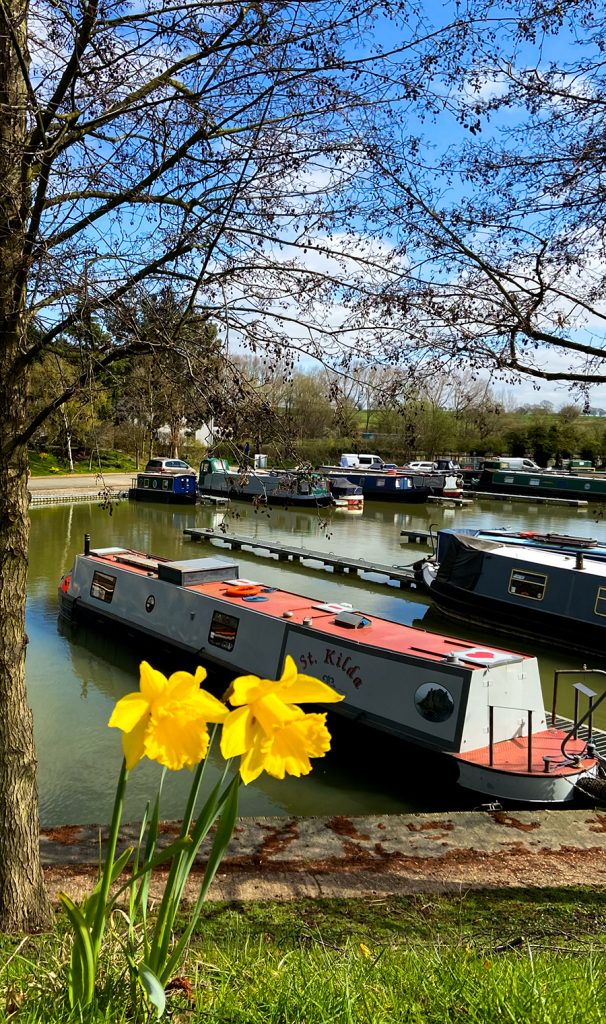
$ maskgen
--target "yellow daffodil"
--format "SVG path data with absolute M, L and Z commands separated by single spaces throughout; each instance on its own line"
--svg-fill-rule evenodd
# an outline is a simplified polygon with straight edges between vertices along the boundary
M 127 769 L 130 770 L 145 756 L 175 771 L 185 767 L 192 768 L 206 756 L 209 742 L 208 723 L 222 722 L 228 714 L 227 708 L 213 696 L 200 688 L 200 684 L 206 677 L 206 670 L 198 666 L 195 675 L 180 670 L 168 678 L 143 661 L 140 667 L 140 690 L 128 694 L 117 702 L 109 721 L 108 726 L 122 729 L 122 743 Z
M 330 735 L 325 724 L 326 714 L 305 714 L 297 703 L 332 703 L 341 701 L 343 696 L 318 679 L 298 673 L 293 658 L 287 655 L 283 675 L 278 681 L 263 679 L 252 675 L 235 678 L 225 696 L 236 709 L 230 712 L 223 725 L 221 750 L 225 759 L 241 755 L 240 776 L 246 784 L 258 777 L 264 771 L 277 778 L 283 778 L 286 774 L 298 776 L 308 774 L 311 769 L 310 758 L 323 756 L 330 748 Z

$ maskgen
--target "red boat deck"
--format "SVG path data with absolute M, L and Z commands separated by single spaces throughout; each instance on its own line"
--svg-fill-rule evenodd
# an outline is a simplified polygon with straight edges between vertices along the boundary
M 528 741 L 526 736 L 493 744 L 493 764 L 490 765 L 489 747 L 454 754 L 454 758 L 490 769 L 523 775 L 535 774 L 544 772 L 546 756 L 551 759 L 549 771 L 549 775 L 559 775 L 578 774 L 578 766 L 557 764 L 564 759 L 561 750 L 561 744 L 567 733 L 557 729 L 549 729 L 532 735 L 532 772 L 528 772 Z M 585 747 L 584 740 L 570 740 L 566 748 L 569 757 L 582 753 Z M 593 760 L 585 759 L 587 764 L 595 764 Z
M 486 664 L 502 655 L 510 658 L 513 652 L 495 648 L 475 648 L 467 641 L 444 635 L 431 633 L 349 608 L 298 595 L 251 581 L 243 581 L 259 588 L 259 592 L 248 597 L 239 592 L 241 580 L 230 583 L 225 581 L 191 584 L 186 588 L 223 601 L 227 599 L 236 608 L 240 606 L 248 611 L 274 618 L 287 619 L 294 624 L 308 626 L 334 637 L 346 637 L 350 641 L 361 641 L 366 646 L 443 661 L 450 654 L 464 653 L 462 660 L 467 668 L 485 669 Z M 167 561 L 133 551 L 102 554 L 92 552 L 90 557 L 106 565 L 110 563 L 135 574 L 148 576 L 159 563 Z M 353 628 L 335 623 L 335 616 L 341 611 L 353 611 L 369 620 L 370 625 L 360 628 Z

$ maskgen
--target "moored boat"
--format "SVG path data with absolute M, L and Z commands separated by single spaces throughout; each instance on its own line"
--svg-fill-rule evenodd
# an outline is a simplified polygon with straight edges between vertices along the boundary
M 602 475 L 574 472 L 563 473 L 549 470 L 524 471 L 502 468 L 496 462 L 492 465 L 488 460 L 480 471 L 464 471 L 463 475 L 466 487 L 479 493 L 509 494 L 516 496 L 538 497 L 592 501 L 606 501 L 606 476 Z
M 198 490 L 201 495 L 209 495 L 251 501 L 257 504 L 278 505 L 302 507 L 324 507 L 331 504 L 332 500 L 326 479 L 319 474 L 294 471 L 273 471 L 257 468 L 231 469 L 226 460 L 218 458 L 206 458 L 201 463 L 198 481 Z
M 333 486 L 344 479 L 360 487 L 365 498 L 371 500 L 424 503 L 430 494 L 442 493 L 443 485 L 443 475 L 439 474 L 426 475 L 412 472 L 408 473 L 396 469 L 384 470 L 342 468 L 327 466 L 320 466 L 317 471 L 324 475 Z
M 542 637 L 551 644 L 603 655 L 606 638 L 606 566 L 605 561 L 592 557 L 592 548 L 571 550 L 542 548 L 535 544 L 511 543 L 497 536 L 478 537 L 465 531 L 438 530 L 437 554 L 416 564 L 418 581 L 427 587 L 434 603 L 446 614 L 467 622 L 473 622 L 540 641 Z
M 444 756 L 458 768 L 460 786 L 500 799 L 543 804 L 569 802 L 583 780 L 593 781 L 600 773 L 600 757 L 572 724 L 547 723 L 536 658 L 427 632 L 358 611 L 343 603 L 329 603 L 240 578 L 237 562 L 216 557 L 174 561 L 119 547 L 92 549 L 87 537 L 83 554 L 77 555 L 71 571 L 62 579 L 59 590 L 61 615 L 71 621 L 88 620 L 112 630 L 119 627 L 179 651 L 189 659 L 267 678 L 279 678 L 287 654 L 293 657 L 300 671 L 318 676 L 345 695 L 337 712 L 382 732 L 392 734 L 421 750 L 409 763 L 418 772 L 423 759 Z
M 503 528 L 488 529 L 476 528 L 459 528 L 455 530 L 446 528 L 438 532 L 436 558 L 440 560 L 446 537 L 453 532 L 482 539 L 496 541 L 516 547 L 524 546 L 567 553 L 585 552 L 591 559 L 606 561 L 606 545 L 600 544 L 597 539 L 535 530 L 526 530 L 514 531 Z
M 350 511 L 354 512 L 363 511 L 364 505 L 364 497 L 362 487 L 350 481 L 346 476 L 342 478 L 334 479 L 328 481 L 330 491 L 333 501 L 334 507 L 338 510 Z
M 197 481 L 195 473 L 175 473 L 143 472 L 134 477 L 129 493 L 129 500 L 161 502 L 167 504 L 194 504 L 197 499 Z

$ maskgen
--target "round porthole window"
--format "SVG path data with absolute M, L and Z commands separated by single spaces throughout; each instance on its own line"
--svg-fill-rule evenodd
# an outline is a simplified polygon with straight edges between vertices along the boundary
M 423 718 L 431 722 L 443 722 L 450 718 L 454 710 L 455 703 L 451 694 L 443 685 L 433 682 L 427 682 L 418 687 L 414 697 L 416 709 Z
M 145 608 L 148 613 L 154 609 L 155 605 L 155 597 L 151 594 L 147 599 L 145 604 Z

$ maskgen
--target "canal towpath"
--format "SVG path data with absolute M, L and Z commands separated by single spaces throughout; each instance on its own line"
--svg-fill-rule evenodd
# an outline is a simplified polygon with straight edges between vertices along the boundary
M 443 813 L 364 816 L 240 818 L 208 897 L 213 900 L 232 900 L 350 897 L 378 899 L 392 895 L 459 892 L 467 890 L 588 885 L 606 887 L 606 809 L 542 810 L 507 811 L 499 809 Z M 60 890 L 80 899 L 93 884 L 105 831 L 93 826 L 66 826 L 41 831 L 41 854 L 49 892 L 54 899 Z M 137 841 L 138 826 L 123 827 L 119 843 L 122 849 Z M 165 822 L 160 826 L 162 843 L 174 841 L 180 823 Z M 189 897 L 195 896 L 196 871 L 189 881 Z M 199 868 L 203 867 L 208 845 L 201 850 Z M 156 893 L 160 892 L 164 875 L 154 881 Z
M 80 497 L 91 501 L 98 495 L 100 500 L 107 495 L 118 497 L 126 495 L 132 483 L 134 473 L 108 473 L 98 474 L 68 474 L 30 477 L 28 481 L 28 488 L 33 504 L 74 500 Z

